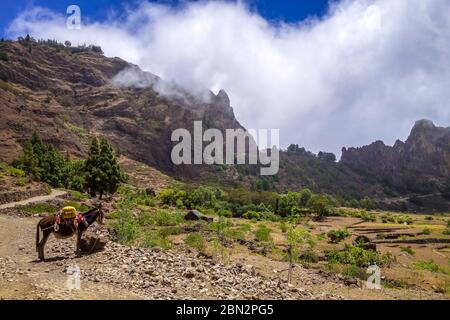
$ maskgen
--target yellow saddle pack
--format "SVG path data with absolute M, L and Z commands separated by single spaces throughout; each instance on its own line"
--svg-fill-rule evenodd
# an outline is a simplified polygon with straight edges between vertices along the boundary
M 73 219 L 75 218 L 77 214 L 77 210 L 75 208 L 71 206 L 66 206 L 68 207 L 64 207 L 61 211 L 61 214 L 64 219 Z

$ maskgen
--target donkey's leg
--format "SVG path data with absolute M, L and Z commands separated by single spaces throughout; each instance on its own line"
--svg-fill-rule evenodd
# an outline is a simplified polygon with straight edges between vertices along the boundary
M 81 256 L 81 243 L 82 233 L 84 233 L 80 230 L 77 230 L 77 234 L 76 249 L 75 253 L 77 257 Z
M 43 233 L 43 237 L 39 244 L 39 248 L 38 252 L 39 254 L 39 258 L 41 261 L 45 261 L 44 253 L 45 247 L 45 245 L 52 231 L 46 230 Z

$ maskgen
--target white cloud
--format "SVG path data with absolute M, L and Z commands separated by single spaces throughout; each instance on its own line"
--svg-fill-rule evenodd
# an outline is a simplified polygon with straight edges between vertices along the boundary
M 188 89 L 209 88 L 216 92 L 222 87 L 229 93 L 238 120 L 247 128 L 280 128 L 282 144 L 297 143 L 314 151 L 329 150 L 340 154 L 341 146 L 359 146 L 380 139 L 391 145 L 397 138 L 405 139 L 414 121 L 426 117 L 442 125 L 450 125 L 450 63 L 450 3 L 446 0 L 345 0 L 333 6 L 326 17 L 297 24 L 271 24 L 241 3 L 197 2 L 175 8 L 145 3 L 137 9 L 130 9 L 119 19 L 98 23 L 84 24 L 81 30 L 66 30 L 65 17 L 40 8 L 36 8 L 19 16 L 11 25 L 9 32 L 14 36 L 29 32 L 37 38 L 54 38 L 61 41 L 70 40 L 73 44 L 84 43 L 101 45 L 107 56 L 119 56 L 169 81 L 174 81 Z

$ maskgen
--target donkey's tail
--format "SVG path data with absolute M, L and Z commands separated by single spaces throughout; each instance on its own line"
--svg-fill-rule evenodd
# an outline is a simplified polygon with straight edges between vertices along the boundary
M 39 244 L 40 230 L 40 221 L 37 225 L 36 234 L 36 250 L 37 252 L 39 248 Z

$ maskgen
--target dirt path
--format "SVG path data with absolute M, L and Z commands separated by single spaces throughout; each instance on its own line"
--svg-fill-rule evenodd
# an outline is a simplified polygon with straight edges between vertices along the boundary
M 90 265 L 89 258 L 83 257 L 79 259 L 75 259 L 73 254 L 66 253 L 60 248 L 69 248 L 69 252 L 73 252 L 74 239 L 58 241 L 52 237 L 49 241 L 46 250 L 49 257 L 53 255 L 54 259 L 44 263 L 36 261 L 37 257 L 34 246 L 36 225 L 39 218 L 19 218 L 0 215 L 0 299 L 130 299 L 142 299 L 143 297 L 125 292 L 119 288 L 103 284 L 95 284 L 89 281 L 82 281 L 80 290 L 68 290 L 67 285 L 68 276 L 66 272 L 67 267 L 77 264 L 82 268 L 86 268 Z
M 11 208 L 13 208 L 17 206 L 22 206 L 35 203 L 44 202 L 55 199 L 55 198 L 66 195 L 68 193 L 60 190 L 52 189 L 50 194 L 49 195 L 33 197 L 28 199 L 16 202 L 13 202 L 0 205 L 0 210 Z

